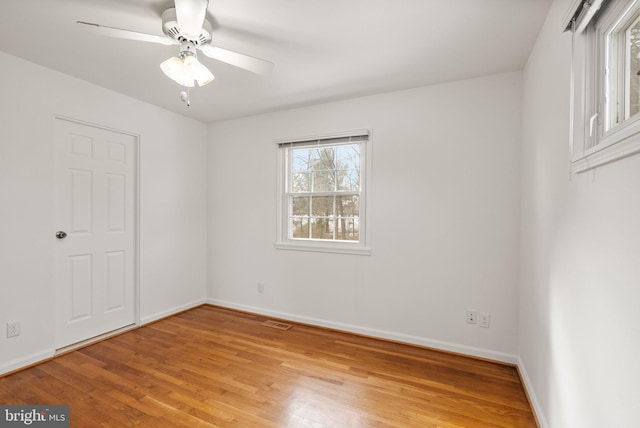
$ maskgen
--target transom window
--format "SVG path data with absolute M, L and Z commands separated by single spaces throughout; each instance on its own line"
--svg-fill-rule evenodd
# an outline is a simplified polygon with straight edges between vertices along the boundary
M 366 190 L 368 133 L 359 133 L 355 135 L 338 136 L 308 140 L 279 143 L 281 179 L 279 186 L 279 238 L 276 246 L 280 248 L 357 253 L 369 252 L 366 246 Z

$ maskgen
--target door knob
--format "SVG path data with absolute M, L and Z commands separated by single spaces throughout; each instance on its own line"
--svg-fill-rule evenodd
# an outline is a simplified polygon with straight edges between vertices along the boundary
M 61 239 L 63 239 L 67 237 L 67 233 L 63 231 L 60 231 L 56 232 L 56 238 Z

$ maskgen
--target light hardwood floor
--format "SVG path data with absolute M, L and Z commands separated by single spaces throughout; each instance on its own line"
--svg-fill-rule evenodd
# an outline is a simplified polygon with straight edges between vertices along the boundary
M 508 366 L 396 343 L 392 343 L 296 324 L 287 332 L 260 325 L 266 318 L 210 306 L 202 306 L 59 357 L 39 365 L 0 379 L 0 404 L 70 404 L 72 427 L 251 427 L 535 427 L 535 421 L 515 368 Z

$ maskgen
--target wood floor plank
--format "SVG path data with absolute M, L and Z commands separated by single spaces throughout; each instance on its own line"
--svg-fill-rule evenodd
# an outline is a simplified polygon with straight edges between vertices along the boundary
M 70 404 L 72 427 L 241 427 L 273 428 L 286 427 L 421 427 L 457 428 L 462 427 L 536 427 L 535 421 L 517 373 L 514 367 L 421 348 L 296 324 L 288 331 L 261 326 L 266 318 L 210 306 L 202 306 L 59 357 L 39 365 L 0 379 L 0 404 Z

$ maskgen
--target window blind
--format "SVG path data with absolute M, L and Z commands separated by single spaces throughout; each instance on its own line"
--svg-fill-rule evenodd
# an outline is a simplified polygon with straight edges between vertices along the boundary
M 608 0 L 573 0 L 563 20 L 563 31 L 572 31 L 575 33 L 581 33 L 588 25 L 596 14 L 607 1 Z
M 289 140 L 279 141 L 278 146 L 283 148 L 294 147 L 329 145 L 334 145 L 347 144 L 357 142 L 366 142 L 369 138 L 369 133 L 366 129 L 362 131 L 354 131 L 344 134 L 334 134 L 322 137 L 306 138 L 300 138 Z

